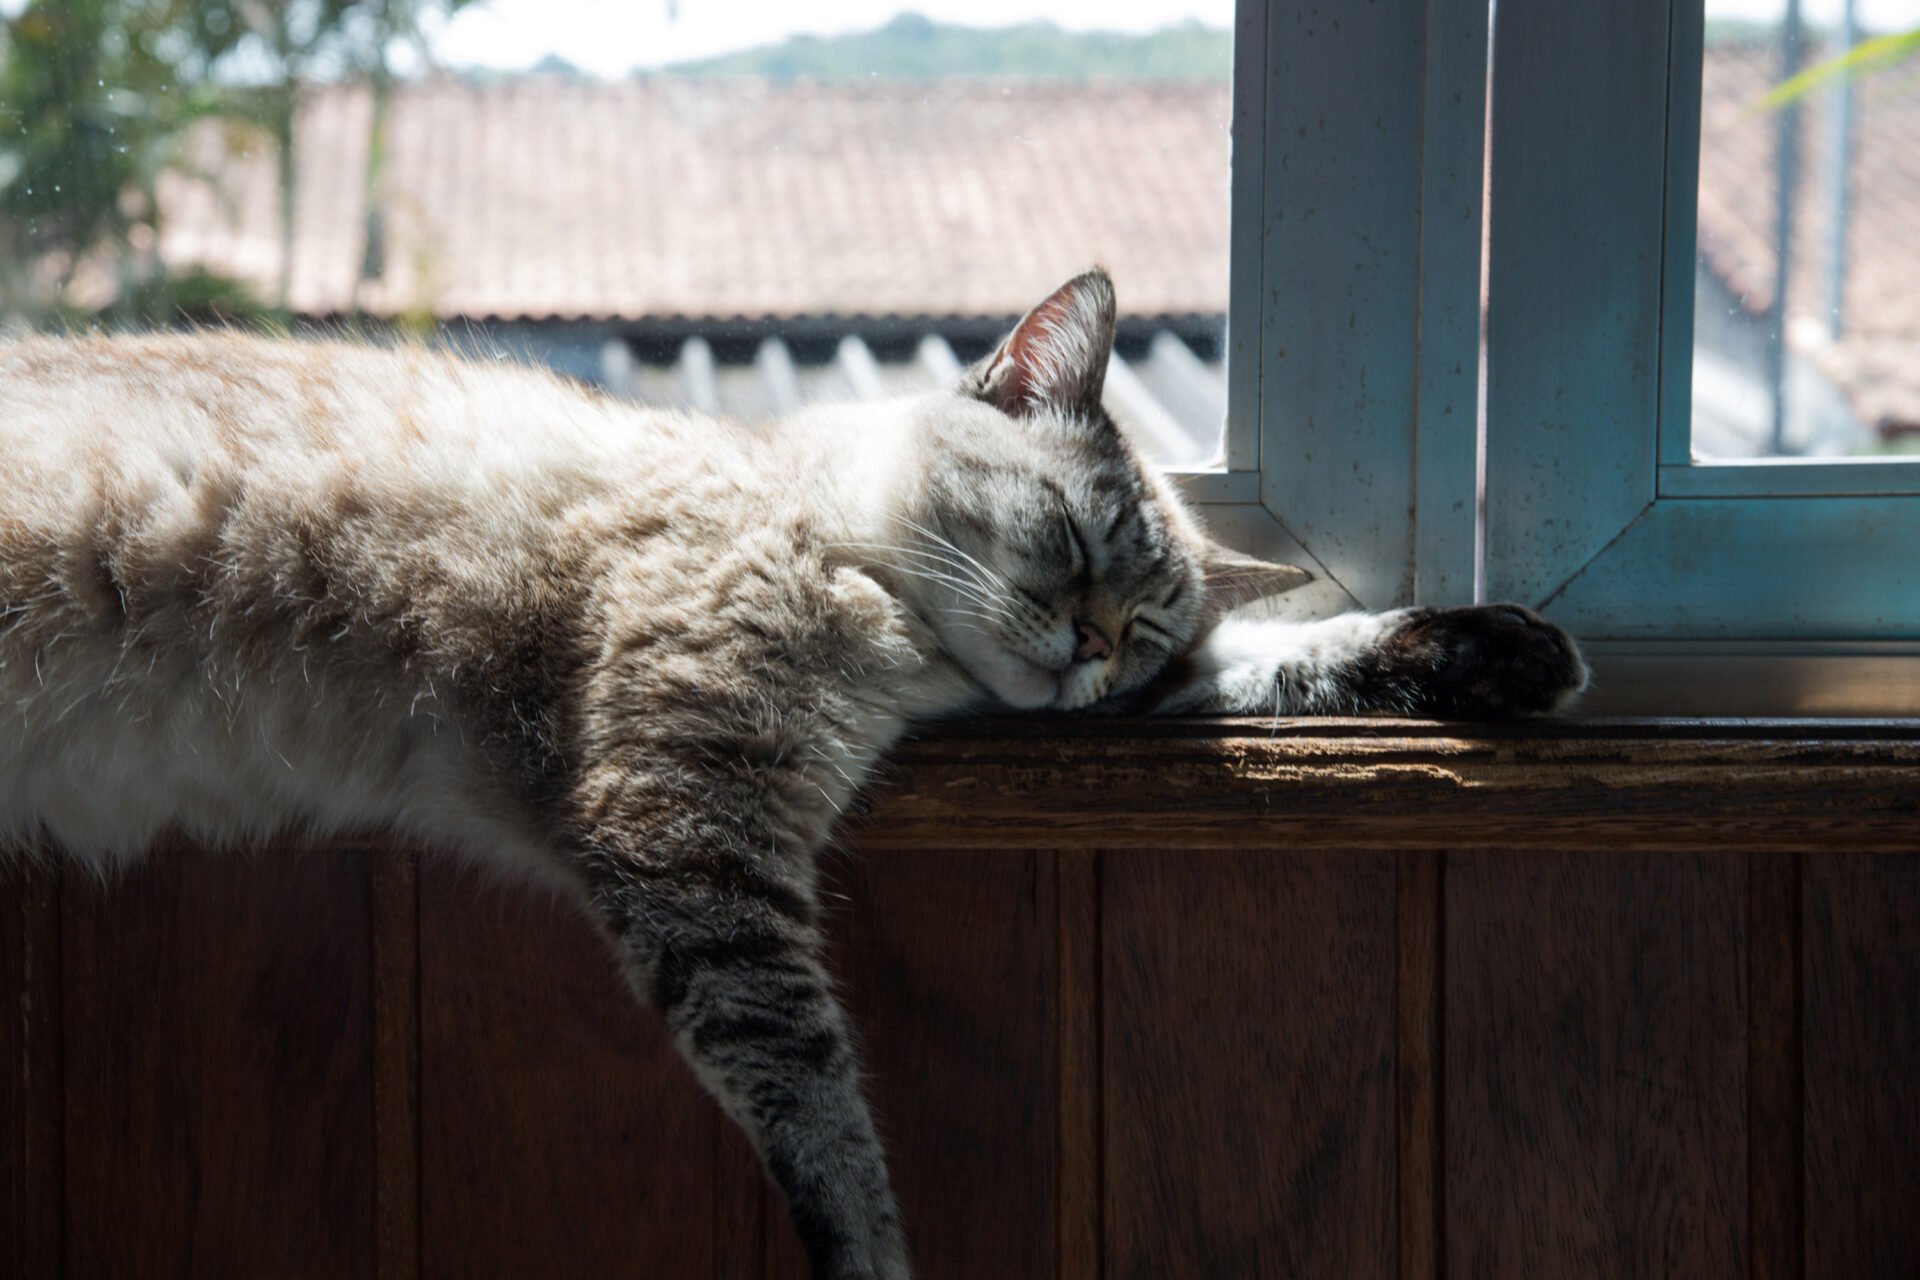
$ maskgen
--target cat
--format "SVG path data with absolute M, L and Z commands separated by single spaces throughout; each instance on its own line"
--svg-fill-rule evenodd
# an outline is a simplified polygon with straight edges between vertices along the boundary
M 1111 282 L 1097 270 L 1062 284 L 954 387 L 892 403 L 814 408 L 764 430 L 632 407 L 534 370 L 431 353 L 217 333 L 27 340 L 0 345 L 0 843 L 49 850 L 104 873 L 174 829 L 210 844 L 374 825 L 521 869 L 584 898 L 638 996 L 661 1009 L 678 1050 L 763 1157 L 820 1280 L 908 1277 L 908 1252 L 842 1012 L 823 964 L 813 860 L 878 760 L 911 723 L 965 711 L 1505 714 L 1555 710 L 1581 690 L 1586 670 L 1568 635 L 1519 606 L 1359 614 L 1302 625 L 1228 617 L 1234 606 L 1310 577 L 1218 547 L 1100 407 L 1116 317 Z

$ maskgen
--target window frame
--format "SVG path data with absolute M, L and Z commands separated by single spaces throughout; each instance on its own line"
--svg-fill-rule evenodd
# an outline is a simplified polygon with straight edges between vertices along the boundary
M 1885 546 L 1920 545 L 1920 470 L 1902 462 L 1694 462 L 1689 446 L 1703 9 L 1702 0 L 1618 0 L 1574 14 L 1515 3 L 1501 7 L 1495 41 L 1489 343 L 1487 579 L 1490 593 L 1542 605 L 1577 633 L 1605 640 L 1810 643 L 1908 641 L 1920 633 L 1920 561 L 1882 553 Z M 1638 147 L 1608 146 L 1609 136 L 1641 140 Z M 1500 59 L 1502 42 L 1526 55 Z
M 1490 34 L 1486 0 L 1384 0 L 1362 7 L 1284 12 L 1241 0 L 1236 20 L 1228 470 L 1181 479 L 1215 524 L 1265 553 L 1287 555 L 1324 577 L 1294 602 L 1303 611 L 1472 601 L 1479 536 L 1483 598 L 1528 603 L 1575 631 L 1595 661 L 1602 710 L 1702 714 L 1920 714 L 1920 557 L 1886 552 L 1920 542 L 1920 465 L 1860 462 L 1696 463 L 1688 456 L 1703 0 L 1617 0 L 1601 6 L 1502 3 Z M 1485 397 L 1480 378 L 1482 191 L 1489 191 Z M 1484 523 L 1476 530 L 1476 477 L 1484 466 Z
M 1238 0 L 1235 31 L 1226 470 L 1175 474 L 1215 529 L 1252 550 L 1301 563 L 1320 578 L 1287 601 L 1302 612 L 1472 602 L 1474 586 L 1480 260 L 1488 6 L 1455 0 L 1391 0 L 1332 12 Z

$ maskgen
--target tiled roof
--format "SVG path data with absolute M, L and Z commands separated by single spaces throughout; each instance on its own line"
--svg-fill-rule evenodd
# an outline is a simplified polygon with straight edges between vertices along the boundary
M 534 77 L 483 85 L 440 79 L 397 86 L 391 101 L 385 275 L 362 295 L 373 315 L 418 311 L 449 317 L 625 318 L 838 315 L 1018 314 L 1065 276 L 1098 261 L 1114 271 L 1131 315 L 1225 311 L 1229 100 L 1224 85 L 951 82 L 778 85 L 755 81 L 674 79 L 602 84 Z M 298 116 L 299 177 L 290 307 L 302 315 L 347 312 L 361 257 L 361 191 L 371 98 L 362 87 L 317 91 Z M 162 256 L 175 266 L 196 263 L 245 279 L 271 298 L 278 271 L 277 193 L 271 144 L 211 123 L 193 141 L 190 168 L 219 176 L 216 185 L 173 174 L 162 189 Z
M 819 316 L 1008 317 L 1089 262 L 1110 267 L 1133 317 L 1225 311 L 1229 100 L 1224 85 L 956 81 L 851 85 L 667 78 L 612 84 L 535 77 L 489 83 L 437 80 L 397 86 L 391 106 L 385 273 L 360 298 L 371 314 L 636 320 Z M 1790 339 L 1842 386 L 1865 421 L 1920 422 L 1920 70 L 1920 66 L 1860 80 L 1844 337 L 1828 344 L 1818 330 L 1824 230 L 1817 162 L 1808 160 L 1798 221 Z M 1727 44 L 1708 51 L 1704 89 L 1699 248 L 1708 265 L 1759 315 L 1772 291 L 1772 115 L 1751 109 L 1775 75 L 1771 49 Z M 162 256 L 176 267 L 199 262 L 274 294 L 279 258 L 272 145 L 229 126 L 210 124 L 194 139 L 187 169 L 216 176 L 215 184 L 174 174 L 163 184 Z M 371 100 L 363 87 L 317 91 L 301 112 L 292 309 L 329 316 L 350 310 L 361 254 L 361 190 Z M 1823 137 L 1825 98 L 1816 94 L 1803 109 L 1809 149 Z
M 1851 188 L 1853 201 L 1846 246 L 1842 337 L 1827 342 L 1824 282 L 1827 266 L 1824 162 L 1831 98 L 1822 92 L 1807 96 L 1802 107 L 1801 182 L 1795 210 L 1794 263 L 1788 290 L 1788 341 L 1844 389 L 1864 422 L 1920 423 L 1920 140 L 1920 65 L 1911 63 L 1857 79 Z M 1727 44 L 1707 50 L 1703 88 L 1698 251 L 1708 266 L 1756 316 L 1770 307 L 1774 284 L 1774 142 L 1778 117 L 1753 107 L 1777 79 L 1777 52 L 1769 45 Z

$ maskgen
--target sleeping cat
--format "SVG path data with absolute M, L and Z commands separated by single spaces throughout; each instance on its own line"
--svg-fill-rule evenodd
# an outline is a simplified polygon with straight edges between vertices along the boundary
M 1216 546 L 1100 408 L 1115 319 L 1110 281 L 1095 271 L 1065 283 L 952 389 L 893 403 L 813 409 L 771 430 L 635 409 L 526 368 L 462 362 L 416 348 L 386 351 L 219 334 L 0 343 L 0 846 L 51 847 L 99 869 L 133 858 L 170 827 L 211 843 L 375 825 L 525 869 L 585 898 L 639 996 L 655 1002 L 697 1076 L 750 1135 L 788 1203 L 817 1278 L 907 1277 L 908 1255 L 846 1029 L 822 960 L 813 859 L 875 763 L 911 722 L 981 707 L 1068 711 L 1484 714 L 1555 709 L 1581 689 L 1586 672 L 1568 636 L 1519 607 L 1406 611 L 1297 624 L 1227 619 L 1231 606 L 1308 579 Z

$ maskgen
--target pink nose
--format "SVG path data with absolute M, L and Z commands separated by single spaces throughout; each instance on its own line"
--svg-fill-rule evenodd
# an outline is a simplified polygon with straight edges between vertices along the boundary
M 1112 646 L 1110 640 L 1097 626 L 1089 622 L 1079 621 L 1075 626 L 1081 641 L 1075 651 L 1075 659 L 1079 661 L 1087 661 L 1112 655 Z

